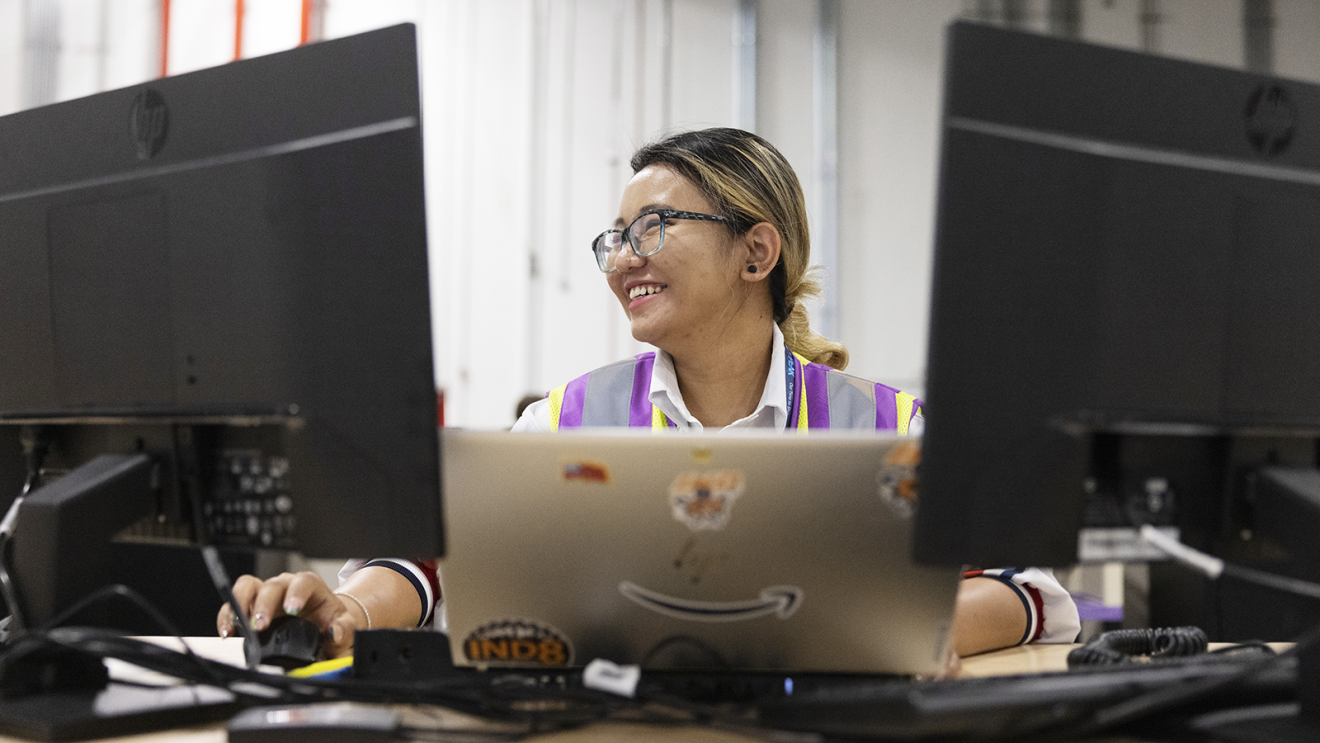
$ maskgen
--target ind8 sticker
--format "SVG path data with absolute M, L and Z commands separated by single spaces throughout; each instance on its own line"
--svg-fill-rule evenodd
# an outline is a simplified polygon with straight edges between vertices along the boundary
M 573 653 L 571 643 L 562 633 L 548 624 L 524 619 L 509 619 L 492 621 L 482 625 L 468 635 L 463 642 L 464 654 L 468 661 L 480 664 L 559 667 L 571 664 Z

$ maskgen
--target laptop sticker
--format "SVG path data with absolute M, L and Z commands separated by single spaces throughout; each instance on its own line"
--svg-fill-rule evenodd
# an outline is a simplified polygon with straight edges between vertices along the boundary
M 573 657 L 573 647 L 567 637 L 551 625 L 533 620 L 521 619 L 503 619 L 485 623 L 468 634 L 463 643 L 464 655 L 470 662 L 503 665 L 559 667 L 571 665 Z
M 700 544 L 698 535 L 692 534 L 687 540 L 673 562 L 674 569 L 687 578 L 690 583 L 697 584 L 710 572 L 730 559 L 730 555 L 727 551 L 703 549 Z
M 729 521 L 733 504 L 743 492 L 745 481 L 744 473 L 738 469 L 706 472 L 691 472 L 679 474 L 670 485 L 670 502 L 673 517 L 693 531 L 723 529 Z
M 900 518 L 909 518 L 914 514 L 919 492 L 919 484 L 917 474 L 917 467 L 920 461 L 920 448 L 916 442 L 902 442 L 888 452 L 876 477 L 880 499 Z
M 609 470 L 604 465 L 591 462 L 568 462 L 563 464 L 563 479 L 567 482 L 586 482 L 602 484 L 608 484 L 610 480 Z
M 686 620 L 706 622 L 724 622 L 743 621 L 771 615 L 781 619 L 787 619 L 796 611 L 804 598 L 804 590 L 795 586 L 773 586 L 763 589 L 757 598 L 748 600 L 719 602 L 713 601 L 699 601 L 670 596 L 640 586 L 629 581 L 622 581 L 618 587 L 619 592 L 628 599 L 647 609 L 666 616 Z

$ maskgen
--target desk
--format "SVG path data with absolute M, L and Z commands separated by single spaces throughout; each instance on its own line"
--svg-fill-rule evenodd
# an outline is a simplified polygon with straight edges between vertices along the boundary
M 763 743 L 763 739 L 711 729 L 692 727 L 668 728 L 611 723 L 601 723 L 586 728 L 537 736 L 529 739 L 546 743 L 603 743 L 607 741 L 634 740 L 710 743 Z M 965 678 L 1066 670 L 1066 655 L 1075 645 L 1034 645 L 1007 649 L 963 659 L 959 675 Z M 106 740 L 115 743 L 227 743 L 224 724 L 214 724 Z M 241 667 L 243 661 L 242 642 L 236 638 L 190 638 L 189 643 L 195 653 Z M 438 708 L 432 708 L 425 713 L 415 709 L 404 709 L 404 724 L 418 724 L 469 727 L 479 722 L 476 718 Z M 109 663 L 112 674 L 122 678 L 159 681 L 149 673 L 112 659 Z M 168 646 L 179 647 L 179 640 L 166 638 L 157 641 Z M 21 739 L 0 737 L 0 743 L 19 743 Z M 1117 742 L 1131 739 L 1110 737 L 1101 740 Z M 1275 644 L 1276 649 L 1283 651 L 1288 644 Z

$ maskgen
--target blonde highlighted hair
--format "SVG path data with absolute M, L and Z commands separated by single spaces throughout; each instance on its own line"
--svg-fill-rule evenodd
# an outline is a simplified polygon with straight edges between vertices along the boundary
M 780 259 L 770 273 L 769 286 L 775 319 L 790 349 L 808 360 L 842 370 L 848 364 L 848 352 L 842 344 L 825 338 L 811 330 L 803 299 L 821 295 L 821 287 L 815 277 L 818 267 L 810 266 L 810 242 L 805 201 L 797 176 L 783 155 L 768 142 L 754 134 L 733 128 L 714 128 L 676 134 L 643 147 L 635 153 L 630 163 L 634 173 L 650 165 L 663 165 L 672 168 L 692 182 L 730 222 L 726 223 L 735 235 L 741 235 L 758 223 L 769 223 L 778 231 L 781 241 Z

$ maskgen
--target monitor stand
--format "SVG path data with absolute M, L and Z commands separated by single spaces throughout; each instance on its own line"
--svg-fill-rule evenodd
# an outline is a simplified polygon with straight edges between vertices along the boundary
M 48 643 L 40 636 L 48 624 L 78 615 L 80 600 L 95 588 L 78 581 L 77 568 L 118 530 L 153 509 L 153 462 L 147 454 L 104 454 L 26 496 L 19 513 L 10 565 L 19 612 L 11 612 L 12 633 L 0 657 L 0 734 L 45 741 L 64 741 L 132 734 L 223 720 L 235 714 L 243 705 L 231 691 L 215 686 L 190 684 L 152 687 L 111 681 L 102 657 Z M 224 594 L 228 594 L 228 579 L 213 546 L 202 549 L 208 567 Z

